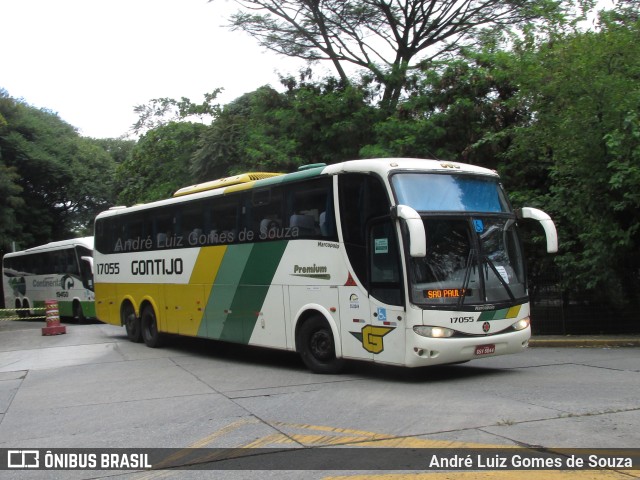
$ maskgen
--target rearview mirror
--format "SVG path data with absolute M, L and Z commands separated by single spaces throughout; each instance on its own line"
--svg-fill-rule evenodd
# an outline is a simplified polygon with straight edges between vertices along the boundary
M 555 226 L 550 216 L 543 211 L 535 208 L 528 207 L 524 207 L 516 211 L 518 218 L 525 219 L 530 219 L 537 220 L 542 226 L 545 232 L 547 244 L 547 253 L 556 253 L 558 250 L 558 238 Z
M 402 219 L 406 222 L 409 238 L 409 253 L 411 257 L 418 258 L 416 257 L 422 258 L 426 256 L 426 234 L 423 221 L 418 212 L 409 206 L 403 205 L 398 205 L 392 208 L 392 216 Z
M 93 262 L 93 258 L 89 256 L 81 256 L 81 260 L 87 263 L 89 266 L 90 271 L 93 276 L 94 273 Z

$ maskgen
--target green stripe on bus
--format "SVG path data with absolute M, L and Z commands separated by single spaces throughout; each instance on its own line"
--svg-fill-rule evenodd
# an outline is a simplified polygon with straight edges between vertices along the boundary
M 228 313 L 231 309 L 231 305 L 237 286 L 250 254 L 253 244 L 245 244 L 243 245 L 232 245 L 228 247 L 223 258 L 211 289 L 205 309 L 202 321 L 197 335 L 217 339 L 221 339 Z
M 269 288 L 288 242 L 280 241 L 257 244 L 233 245 L 228 247 L 210 293 L 201 324 L 198 332 L 198 336 L 243 343 L 248 343 L 257 319 L 257 315 L 264 302 Z
M 300 180 L 304 180 L 308 178 L 317 177 L 321 175 L 323 170 L 327 167 L 324 164 L 323 166 L 306 169 L 284 175 L 280 175 L 276 177 L 266 178 L 251 183 L 251 188 L 258 188 L 271 187 L 271 186 L 294 182 Z M 237 191 L 238 189 L 231 187 L 225 190 L 225 194 Z
M 488 311 L 482 312 L 478 320 L 479 321 L 489 321 L 503 318 L 507 311 L 507 309 L 503 309 L 499 310 L 493 311 Z
M 242 332 L 241 343 L 248 343 L 252 334 L 253 330 L 278 266 L 289 241 L 278 241 L 254 244 L 240 281 L 240 285 L 235 294 L 231 307 L 232 312 L 223 332 L 223 338 L 226 333 L 226 328 L 235 329 L 234 325 L 239 322 L 242 326 Z
M 488 321 L 505 319 L 512 318 L 516 318 L 520 310 L 521 305 L 516 305 L 516 306 L 508 308 L 498 310 L 494 311 L 486 311 L 481 313 L 477 321 Z

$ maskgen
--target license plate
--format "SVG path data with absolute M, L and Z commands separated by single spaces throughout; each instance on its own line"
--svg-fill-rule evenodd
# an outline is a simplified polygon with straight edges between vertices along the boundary
M 495 345 L 493 344 L 487 344 L 489 345 L 484 345 L 476 346 L 475 351 L 475 355 L 479 356 L 480 355 L 486 355 L 495 353 Z

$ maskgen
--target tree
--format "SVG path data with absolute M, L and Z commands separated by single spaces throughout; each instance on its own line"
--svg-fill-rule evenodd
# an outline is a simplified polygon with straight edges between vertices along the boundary
M 316 82 L 310 80 L 308 71 L 298 80 L 291 77 L 281 79 L 288 91 L 280 93 L 270 87 L 263 87 L 242 96 L 227 105 L 202 137 L 199 150 L 195 154 L 193 160 L 193 173 L 198 182 L 251 170 L 280 171 L 291 171 L 304 164 L 323 162 L 328 164 L 358 157 L 359 149 L 370 140 L 372 126 L 380 114 L 367 100 L 368 93 L 362 89 L 344 85 L 332 78 Z
M 246 157 L 246 146 L 255 131 L 254 126 L 264 107 L 268 105 L 267 109 L 279 109 L 282 101 L 279 93 L 269 87 L 262 87 L 255 91 L 245 94 L 226 105 L 219 115 L 203 134 L 198 149 L 193 155 L 192 170 L 193 176 L 199 182 L 211 180 L 246 171 L 246 167 L 249 163 Z M 251 170 L 267 170 L 266 163 L 272 163 L 270 153 L 273 149 L 262 139 L 260 143 L 260 148 L 255 151 Z M 281 145 L 279 150 L 291 151 Z M 269 127 L 260 121 L 259 126 Z M 259 133 L 253 135 L 254 141 Z
M 381 104 L 387 112 L 393 112 L 401 96 L 411 70 L 421 68 L 445 54 L 456 51 L 462 45 L 473 42 L 480 29 L 507 29 L 539 20 L 546 20 L 558 26 L 574 12 L 592 7 L 594 0 L 510 0 L 362 0 L 345 2 L 341 0 L 235 0 L 242 8 L 230 18 L 232 28 L 246 32 L 258 40 L 261 45 L 280 54 L 310 61 L 327 60 L 331 62 L 343 84 L 349 83 L 347 64 L 367 72 L 384 88 Z M 583 9 L 574 10 L 577 4 Z
M 457 58 L 433 63 L 432 68 L 415 73 L 407 97 L 399 102 L 396 115 L 390 116 L 374 125 L 375 140 L 361 150 L 361 155 L 367 157 L 390 157 L 395 156 L 424 157 L 463 161 L 493 169 L 497 169 L 499 154 L 508 146 L 508 138 L 503 133 L 505 129 L 519 124 L 523 119 L 518 103 L 513 101 L 518 91 L 512 71 L 516 61 L 511 53 L 498 50 L 492 41 L 475 49 L 463 48 Z
M 541 45 L 534 51 L 523 49 L 517 76 L 520 101 L 530 109 L 529 122 L 509 131 L 512 142 L 504 157 L 504 165 L 509 179 L 518 182 L 522 192 L 528 192 L 536 204 L 552 214 L 560 232 L 560 253 L 556 261 L 564 274 L 566 291 L 575 295 L 585 291 L 595 298 L 621 305 L 640 300 L 639 292 L 640 196 L 637 191 L 640 174 L 640 90 L 637 85 L 640 68 L 640 22 L 632 17 L 621 17 L 617 11 L 616 15 L 604 15 L 600 31 L 576 34 Z M 530 178 L 535 189 L 526 185 Z
M 38 109 L 10 97 L 6 91 L 0 91 L 0 114 L 4 120 L 0 128 L 0 164 L 2 168 L 2 188 L 7 196 L 2 203 L 2 217 L 14 220 L 7 232 L 13 237 L 4 241 L 14 241 L 22 248 L 80 235 L 91 231 L 93 218 L 98 212 L 113 202 L 113 192 L 111 184 L 113 161 L 109 154 L 90 139 L 80 137 L 74 127 L 61 120 L 56 114 L 44 109 Z
M 131 130 L 136 134 L 141 134 L 152 129 L 165 125 L 170 122 L 176 122 L 190 120 L 197 120 L 201 123 L 214 118 L 220 113 L 220 105 L 213 103 L 223 89 L 217 88 L 213 92 L 204 94 L 204 102 L 200 104 L 196 104 L 186 97 L 183 97 L 179 100 L 166 97 L 162 98 L 152 99 L 146 104 L 134 106 L 134 111 L 139 117 L 136 123 L 132 126 Z
M 116 193 L 114 179 L 116 165 L 112 156 L 91 138 L 77 137 L 74 142 L 75 144 L 72 150 L 66 158 L 68 166 L 66 179 L 68 183 L 62 188 L 59 197 L 59 207 L 63 216 L 64 225 L 69 231 L 82 236 L 92 235 L 94 218 L 100 212 L 107 209 L 114 204 Z
M 0 158 L 0 251 L 8 251 L 11 244 L 20 234 L 21 227 L 17 220 L 17 214 L 24 205 L 24 200 L 19 196 L 23 189 L 18 185 L 19 177 L 14 167 L 5 167 Z
M 92 139 L 92 142 L 99 146 L 109 154 L 115 163 L 119 165 L 127 158 L 137 142 L 134 140 L 128 140 L 120 138 L 101 138 L 97 139 Z
M 367 87 L 346 84 L 332 77 L 313 82 L 310 70 L 302 73 L 298 81 L 290 77 L 281 79 L 287 89 L 285 96 L 288 104 L 280 111 L 274 113 L 279 120 L 279 128 L 272 132 L 273 136 L 283 135 L 296 141 L 296 153 L 301 163 L 306 164 L 319 162 L 328 164 L 358 158 L 360 149 L 370 141 L 373 133 L 372 127 L 385 115 L 372 106 L 370 101 L 372 93 Z
M 206 128 L 203 124 L 187 122 L 170 122 L 150 130 L 141 137 L 126 159 L 118 165 L 116 175 L 116 182 L 119 191 L 118 200 L 120 204 L 130 205 L 136 203 L 148 202 L 170 197 L 179 188 L 195 183 L 190 172 L 191 157 L 198 146 L 199 139 Z

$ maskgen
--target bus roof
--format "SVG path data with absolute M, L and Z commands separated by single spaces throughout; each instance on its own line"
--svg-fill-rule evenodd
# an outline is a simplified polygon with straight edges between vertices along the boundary
M 20 251 L 8 253 L 4 256 L 7 257 L 17 255 L 21 255 L 34 253 L 51 250 L 60 249 L 66 247 L 80 245 L 93 250 L 94 246 L 94 239 L 93 235 L 88 237 L 83 237 L 52 242 Z
M 398 170 L 411 170 L 425 172 L 449 172 L 472 173 L 497 177 L 498 175 L 496 171 L 473 165 L 458 162 L 428 159 L 402 158 L 386 158 L 382 159 L 369 159 L 355 160 L 334 164 L 326 167 L 323 173 L 328 174 L 334 174 L 352 172 L 371 172 L 379 174 L 383 178 L 387 176 L 391 171 Z
M 251 172 L 202 183 L 182 188 L 178 190 L 174 193 L 173 197 L 183 196 L 224 187 L 234 185 L 243 184 L 277 176 L 284 175 L 279 173 L 259 172 Z
M 384 178 L 393 170 L 412 171 L 450 173 L 468 173 L 498 177 L 497 171 L 464 163 L 429 159 L 401 158 L 379 158 L 371 159 L 352 160 L 330 165 L 322 164 L 314 164 L 301 167 L 295 172 L 283 174 L 260 172 L 241 174 L 187 187 L 180 189 L 170 198 L 144 204 L 137 204 L 130 207 L 114 207 L 99 214 L 99 218 L 115 215 L 123 213 L 189 201 L 193 199 L 203 198 L 298 181 L 303 179 L 326 175 L 334 175 L 342 173 L 375 173 Z

